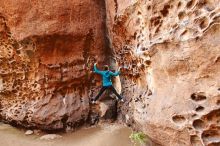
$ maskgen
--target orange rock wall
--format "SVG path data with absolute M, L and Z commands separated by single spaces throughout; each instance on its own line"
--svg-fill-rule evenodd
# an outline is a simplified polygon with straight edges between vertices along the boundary
M 127 98 L 126 103 L 121 107 L 122 113 L 121 118 L 129 125 L 145 132 L 156 142 L 166 146 L 207 145 L 211 146 L 220 145 L 219 121 L 220 82 L 220 64 L 219 60 L 220 56 L 220 31 L 219 27 L 220 19 L 220 1 L 202 0 L 166 0 L 162 1 L 152 0 L 107 0 L 107 13 L 108 17 L 107 22 L 111 38 L 112 45 L 116 52 L 116 56 L 119 61 L 119 65 L 124 66 L 124 71 L 121 77 L 123 96 Z
M 156 142 L 166 146 L 206 145 L 213 146 L 220 144 L 219 122 L 220 96 L 220 31 L 219 27 L 220 21 L 220 0 L 166 0 L 162 1 L 152 0 L 108 0 L 104 1 L 98 0 L 72 0 L 62 1 L 58 0 L 30 1 L 22 0 L 18 1 L 10 0 L 6 1 L 0 0 L 0 97 L 0 114 L 2 119 L 13 124 L 18 124 L 28 127 L 36 127 L 49 130 L 76 127 L 91 120 L 95 124 L 99 119 L 99 111 L 103 117 L 108 106 L 113 108 L 109 113 L 115 115 L 115 101 L 102 102 L 97 106 L 89 106 L 89 99 L 97 94 L 100 84 L 100 79 L 91 72 L 92 65 L 96 59 L 101 65 L 109 62 L 114 70 L 117 66 L 122 66 L 121 79 L 117 78 L 115 84 L 118 90 L 122 89 L 122 95 L 127 101 L 123 104 L 119 104 L 120 119 L 135 129 L 142 130 Z
M 48 0 L 40 1 L 36 0 L 32 1 L 21 0 L 17 1 L 12 0 L 6 1 L 1 0 L 0 3 L 0 29 L 0 45 L 0 78 L 1 116 L 5 121 L 22 125 L 28 127 L 37 127 L 43 129 L 62 129 L 69 125 L 73 126 L 85 122 L 88 118 L 90 111 L 89 102 L 89 98 L 95 96 L 100 85 L 100 79 L 91 72 L 95 59 L 100 64 L 107 63 L 106 54 L 110 55 L 108 46 L 106 40 L 105 9 L 105 5 L 104 1 L 94 0 L 76 0 L 60 1 Z

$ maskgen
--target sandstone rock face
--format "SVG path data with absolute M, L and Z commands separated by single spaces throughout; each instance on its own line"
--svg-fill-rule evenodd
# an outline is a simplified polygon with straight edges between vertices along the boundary
M 96 82 L 101 79 L 98 78 L 90 71 L 95 60 L 101 63 L 107 62 L 106 55 L 111 53 L 106 42 L 105 7 L 104 1 L 94 0 L 70 0 L 64 1 L 58 0 L 28 1 L 24 0 L 18 1 L 10 0 L 8 1 L 0 0 L 0 70 L 0 111 L 1 118 L 8 122 L 22 125 L 28 127 L 36 127 L 49 130 L 65 128 L 67 126 L 74 127 L 87 120 L 90 112 L 89 102 L 89 98 L 95 96 L 101 82 Z
M 60 138 L 62 138 L 62 136 L 61 135 L 53 134 L 46 134 L 48 135 L 44 135 L 40 137 L 40 140 L 52 140 Z
M 93 124 L 97 123 L 100 117 L 111 119 L 115 112 L 115 100 L 105 101 L 97 106 L 89 106 L 89 99 L 97 94 L 100 84 L 99 79 L 91 73 L 92 64 L 95 60 L 113 65 L 113 69 L 119 66 L 123 66 L 121 80 L 116 79 L 116 86 L 126 99 L 125 103 L 119 105 L 122 114 L 120 116 L 128 125 L 144 131 L 156 142 L 166 146 L 205 145 L 214 146 L 220 144 L 220 77 L 220 0 L 166 0 L 162 1 L 156 0 L 80 0 L 69 0 L 65 1 L 57 0 L 34 0 L 30 1 L 0 0 L 0 100 L 0 118 L 14 124 L 18 124 L 28 127 L 34 127 L 50 130 L 72 127 L 76 127 L 89 120 Z
M 151 0 L 147 1 L 143 0 L 107 0 L 107 12 L 108 18 L 107 23 L 112 44 L 120 65 L 125 67 L 122 77 L 122 86 L 123 96 L 127 98 L 127 102 L 121 107 L 122 113 L 122 117 L 127 124 L 144 131 L 155 141 L 163 145 L 169 146 L 194 145 L 220 145 L 220 129 L 219 116 L 220 107 L 219 103 L 220 99 L 220 93 L 219 89 L 220 85 L 220 28 L 219 24 L 220 22 L 220 1 L 202 0 L 172 0 L 159 1 Z

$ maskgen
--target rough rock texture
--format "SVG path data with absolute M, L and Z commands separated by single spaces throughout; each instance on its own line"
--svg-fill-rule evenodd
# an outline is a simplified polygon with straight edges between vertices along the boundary
M 120 104 L 121 118 L 130 126 L 144 131 L 156 142 L 166 146 L 204 145 L 215 146 L 220 144 L 220 31 L 220 0 L 214 0 L 102 0 L 69 0 L 65 1 L 57 0 L 26 1 L 22 0 L 0 0 L 0 100 L 0 116 L 6 121 L 30 127 L 34 126 L 43 129 L 57 129 L 75 127 L 88 120 L 93 124 L 97 123 L 100 117 L 110 120 L 115 113 L 116 103 L 109 100 L 94 106 L 89 106 L 89 97 L 95 96 L 100 84 L 99 79 L 91 71 L 92 64 L 96 59 L 103 64 L 108 63 L 112 65 L 114 70 L 118 65 L 123 66 L 121 80 L 116 79 L 116 87 L 120 91 L 122 87 L 122 93 L 126 100 L 125 104 Z
M 1 118 L 10 123 L 22 125 L 28 127 L 36 127 L 49 130 L 58 129 L 62 129 L 66 127 L 75 127 L 89 119 L 90 112 L 89 99 L 97 94 L 100 84 L 100 79 L 90 71 L 95 60 L 100 63 L 108 63 L 110 59 L 105 55 L 111 56 L 111 51 L 108 46 L 106 35 L 106 24 L 105 5 L 104 1 L 94 0 L 69 0 L 65 1 L 59 0 L 45 0 L 41 1 L 35 0 L 31 1 L 21 0 L 17 1 L 11 0 L 0 0 L 0 88 L 0 112 Z
M 166 0 L 162 1 L 148 0 L 107 0 L 107 4 L 108 26 L 112 44 L 115 50 L 120 65 L 125 67 L 122 77 L 122 90 L 128 101 L 121 107 L 122 113 L 122 117 L 128 125 L 141 129 L 147 133 L 153 140 L 163 145 L 171 146 L 192 145 L 210 145 L 208 146 L 220 145 L 220 103 L 219 105 L 220 97 L 220 35 L 220 0 Z

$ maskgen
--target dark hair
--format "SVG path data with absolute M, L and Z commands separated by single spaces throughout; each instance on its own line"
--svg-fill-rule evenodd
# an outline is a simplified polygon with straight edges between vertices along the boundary
M 105 71 L 109 70 L 109 66 L 108 65 L 104 65 L 104 69 Z

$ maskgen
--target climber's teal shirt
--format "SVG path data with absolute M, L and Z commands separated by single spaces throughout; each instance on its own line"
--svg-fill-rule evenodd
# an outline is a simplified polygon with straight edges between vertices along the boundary
M 102 82 L 103 86 L 111 86 L 112 84 L 111 77 L 113 76 L 117 76 L 121 73 L 117 71 L 114 73 L 110 71 L 101 71 L 97 69 L 96 65 L 94 65 L 94 72 L 98 74 L 102 75 Z

